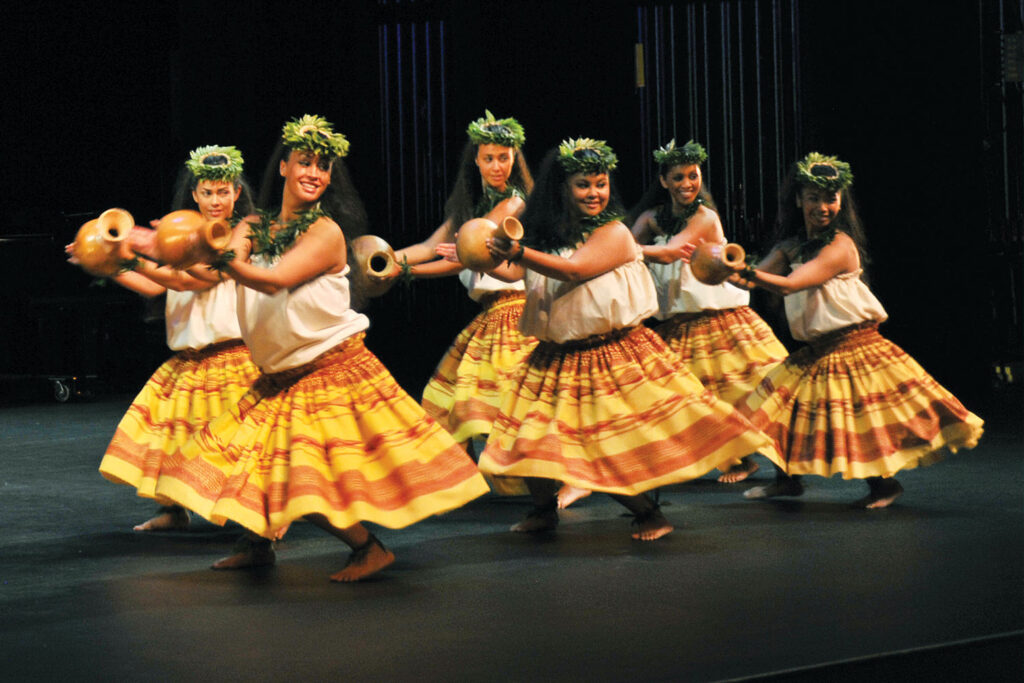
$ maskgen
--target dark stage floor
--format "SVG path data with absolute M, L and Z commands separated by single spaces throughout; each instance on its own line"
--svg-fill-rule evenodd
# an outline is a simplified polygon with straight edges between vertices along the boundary
M 335 585 L 326 578 L 344 563 L 343 546 L 307 523 L 295 524 L 279 548 L 277 567 L 257 572 L 213 572 L 207 565 L 228 552 L 239 531 L 199 521 L 190 532 L 142 536 L 129 529 L 152 512 L 153 504 L 101 478 L 96 468 L 115 424 L 127 406 L 127 399 L 0 408 L 0 465 L 2 469 L 0 680 L 234 680 L 415 681 L 468 680 L 706 681 L 770 677 L 800 681 L 909 680 L 1020 681 L 1024 675 L 1024 451 L 1018 401 L 995 398 L 989 411 L 973 406 L 990 424 L 979 448 L 900 476 L 908 492 L 890 509 L 871 513 L 846 507 L 863 493 L 864 483 L 813 479 L 803 499 L 776 503 L 746 501 L 740 494 L 750 484 L 722 485 L 708 478 L 662 491 L 677 532 L 653 544 L 630 541 L 628 522 L 609 498 L 595 494 L 564 514 L 558 534 L 534 539 L 505 532 L 527 509 L 525 500 L 486 497 L 446 516 L 380 535 L 399 557 L 394 567 L 362 585 Z M 767 466 L 755 478 L 767 481 Z

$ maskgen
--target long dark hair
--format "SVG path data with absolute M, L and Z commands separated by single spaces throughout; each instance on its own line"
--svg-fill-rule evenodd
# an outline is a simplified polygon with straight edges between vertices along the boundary
M 198 184 L 199 180 L 189 169 L 183 167 L 179 172 L 176 180 L 172 202 L 172 210 L 190 209 L 198 212 L 199 208 L 192 195 Z M 248 182 L 243 175 L 238 177 L 234 182 L 236 188 L 241 188 L 241 192 L 234 205 L 232 217 L 240 219 L 253 213 L 254 207 L 251 189 Z
M 480 172 L 475 162 L 479 146 L 471 141 L 467 141 L 461 153 L 459 167 L 454 186 L 445 204 L 445 220 L 449 220 L 454 231 L 467 221 L 477 217 L 473 213 L 483 194 Z M 533 188 L 534 182 L 524 155 L 522 149 L 514 147 L 514 161 L 508 183 L 529 195 Z
M 632 226 L 644 211 L 657 207 L 666 207 L 671 210 L 672 200 L 667 190 L 656 177 L 652 181 L 636 205 L 634 205 L 627 215 L 627 224 Z M 718 213 L 716 205 L 709 189 L 707 179 L 702 166 L 701 169 L 701 186 L 697 197 L 702 200 L 704 205 L 716 213 Z M 666 178 L 673 167 L 682 166 L 688 164 L 659 164 L 659 178 Z
M 368 218 L 365 207 L 354 186 L 346 165 L 342 158 L 335 158 L 332 165 L 331 181 L 319 201 L 320 208 L 341 227 L 347 241 L 367 233 L 368 229 Z M 283 182 L 279 170 L 281 161 L 287 161 L 292 150 L 284 145 L 282 141 L 278 141 L 263 174 L 257 205 L 262 210 L 272 212 L 280 208 L 283 189 Z
M 796 162 L 794 163 L 783 182 L 780 191 L 779 204 L 775 228 L 775 245 L 785 244 L 794 247 L 808 242 L 802 209 L 796 205 L 796 200 L 803 187 L 808 186 L 799 181 Z M 837 230 L 846 233 L 853 241 L 857 248 L 864 273 L 862 279 L 867 280 L 866 274 L 870 258 L 867 251 L 867 237 L 857 211 L 857 204 L 851 187 L 847 187 L 840 191 L 840 209 L 830 225 Z
M 579 218 L 573 210 L 568 185 L 569 177 L 558 160 L 559 148 L 555 147 L 545 154 L 534 189 L 527 200 L 525 209 L 521 219 L 524 227 L 523 244 L 544 251 L 554 251 L 561 248 L 574 246 L 579 232 L 578 226 Z M 617 192 L 613 173 L 609 171 L 610 196 L 607 211 L 623 215 L 624 209 Z

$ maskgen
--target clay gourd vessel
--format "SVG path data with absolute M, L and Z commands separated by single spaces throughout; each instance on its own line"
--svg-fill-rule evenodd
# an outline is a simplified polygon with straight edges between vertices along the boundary
M 126 239 L 134 226 L 134 219 L 130 213 L 122 209 L 113 208 L 105 211 L 98 217 L 83 224 L 76 235 L 72 251 L 77 264 L 87 272 L 97 277 L 111 277 L 117 274 L 121 266 L 121 258 L 119 254 L 120 243 Z
M 374 235 L 364 235 L 354 239 L 350 243 L 352 258 L 350 277 L 355 288 L 367 297 L 378 297 L 387 292 L 397 279 L 396 275 L 400 269 L 392 247 L 383 239 Z
M 507 216 L 499 226 L 487 218 L 477 218 L 466 222 L 459 229 L 456 241 L 456 252 L 460 262 L 467 268 L 474 271 L 486 271 L 494 268 L 501 262 L 490 254 L 486 243 L 488 238 L 493 237 L 497 240 L 503 240 L 506 246 L 513 240 L 520 240 L 523 235 L 523 226 L 515 217 Z
M 696 279 L 708 285 L 716 285 L 722 283 L 734 272 L 736 266 L 743 266 L 745 259 L 745 252 L 742 246 L 734 243 L 722 244 L 703 242 L 695 250 L 690 261 L 691 269 Z
M 199 263 L 211 262 L 230 243 L 232 232 L 230 224 L 224 220 L 208 220 L 199 212 L 192 210 L 178 210 L 170 213 L 161 218 L 156 229 L 156 244 L 157 254 L 161 262 L 178 269 L 185 269 Z

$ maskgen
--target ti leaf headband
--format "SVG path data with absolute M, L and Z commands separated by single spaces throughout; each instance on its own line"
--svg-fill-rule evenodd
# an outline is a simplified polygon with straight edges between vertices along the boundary
M 472 122 L 467 129 L 467 133 L 472 143 L 477 145 L 486 144 L 494 144 L 507 147 L 520 148 L 525 142 L 525 133 L 523 127 L 513 118 L 496 119 L 489 110 L 485 110 L 485 116 Z
M 239 150 L 232 146 L 202 146 L 190 152 L 190 158 L 184 163 L 188 169 L 197 180 L 227 181 L 234 182 L 241 175 L 243 166 L 243 159 Z
M 586 138 L 570 139 L 562 142 L 558 147 L 559 161 L 564 171 L 570 175 L 577 173 L 603 173 L 614 169 L 617 164 L 617 157 L 605 141 Z
M 838 192 L 852 184 L 853 175 L 848 163 L 843 162 L 832 156 L 826 156 L 816 152 L 813 152 L 797 163 L 797 171 L 796 178 L 799 183 L 805 185 L 812 185 L 831 192 Z
M 334 132 L 332 124 L 322 117 L 306 114 L 285 124 L 282 131 L 282 139 L 286 147 L 295 150 L 305 150 L 330 159 L 347 156 L 350 144 L 343 134 Z
M 669 143 L 653 152 L 654 159 L 661 166 L 670 167 L 678 165 L 699 165 L 707 160 L 707 154 L 704 148 L 698 143 L 692 140 L 689 141 L 681 147 L 677 147 L 674 138 Z

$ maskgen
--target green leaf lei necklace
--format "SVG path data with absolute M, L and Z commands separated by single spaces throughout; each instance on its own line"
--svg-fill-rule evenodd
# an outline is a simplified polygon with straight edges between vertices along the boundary
M 525 198 L 524 193 L 518 188 L 511 184 L 507 184 L 504 191 L 498 190 L 489 185 L 485 185 L 483 194 L 481 198 L 478 202 L 473 212 L 475 217 L 483 217 L 501 202 L 513 196 Z
M 703 198 L 697 197 L 692 203 L 683 205 L 682 213 L 677 214 L 672 212 L 672 203 L 670 202 L 662 205 L 656 215 L 656 221 L 659 229 L 668 236 L 672 236 L 678 234 L 686 225 L 704 203 Z
M 260 222 L 256 224 L 250 223 L 249 239 L 253 242 L 253 255 L 264 254 L 271 259 L 275 259 L 288 250 L 299 236 L 309 229 L 314 222 L 327 214 L 318 205 L 313 208 L 296 214 L 293 219 L 284 223 L 282 227 L 275 232 L 271 232 L 271 227 L 275 221 L 277 213 L 259 210 Z

